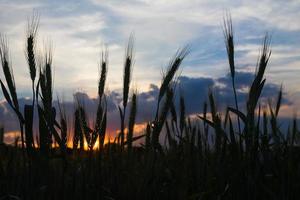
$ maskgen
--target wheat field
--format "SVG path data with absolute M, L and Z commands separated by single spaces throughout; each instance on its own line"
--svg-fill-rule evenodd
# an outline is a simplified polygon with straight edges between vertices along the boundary
M 38 57 L 36 38 L 39 26 L 39 16 L 33 15 L 28 22 L 26 38 L 26 57 L 30 79 L 32 83 L 32 103 L 20 108 L 18 100 L 17 83 L 14 78 L 12 62 L 6 37 L 2 35 L 0 42 L 0 58 L 5 79 L 0 81 L 3 95 L 18 119 L 21 139 L 17 138 L 14 145 L 6 145 L 3 140 L 4 130 L 0 127 L 0 199 L 39 199 L 193 199 L 197 200 L 214 199 L 300 199 L 300 135 L 297 126 L 297 119 L 291 117 L 291 125 L 284 131 L 280 126 L 279 115 L 283 93 L 281 88 L 275 103 L 268 102 L 266 109 L 260 107 L 260 97 L 266 81 L 265 72 L 271 57 L 270 37 L 267 33 L 263 40 L 255 74 L 247 94 L 247 100 L 242 109 L 237 102 L 235 52 L 233 29 L 230 15 L 225 17 L 223 27 L 225 44 L 232 83 L 232 93 L 235 105 L 228 105 L 225 112 L 218 111 L 216 104 L 217 100 L 211 90 L 207 95 L 208 101 L 202 105 L 203 111 L 194 117 L 187 115 L 185 99 L 181 96 L 178 107 L 175 103 L 175 94 L 178 72 L 183 60 L 189 55 L 190 50 L 188 46 L 178 50 L 165 70 L 162 78 L 153 119 L 145 123 L 146 127 L 141 135 L 135 134 L 135 129 L 137 112 L 142 111 L 138 106 L 138 91 L 131 85 L 134 55 L 134 37 L 130 36 L 125 52 L 123 79 L 122 102 L 119 106 L 120 127 L 114 138 L 107 142 L 107 101 L 105 91 L 109 59 L 109 53 L 107 49 L 102 52 L 98 85 L 96 116 L 91 127 L 84 104 L 79 98 L 75 99 L 75 110 L 72 117 L 67 115 L 62 101 L 58 98 L 59 110 L 53 107 L 53 73 L 51 44 L 42 56 Z M 34 124 L 33 115 L 38 115 L 38 124 Z M 66 120 L 71 117 L 75 120 L 71 125 Z M 34 126 L 39 130 L 37 135 L 33 133 Z M 68 145 L 68 139 L 72 145 Z

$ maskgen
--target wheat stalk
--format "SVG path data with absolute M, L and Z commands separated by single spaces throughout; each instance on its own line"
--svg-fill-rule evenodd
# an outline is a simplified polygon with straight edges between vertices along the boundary
M 127 140 L 128 148 L 128 152 L 131 152 L 132 148 L 132 144 L 134 129 L 135 121 L 137 110 L 137 95 L 135 91 L 132 95 L 131 102 L 131 108 L 129 118 L 128 127 Z
M 133 35 L 131 35 L 126 49 L 125 61 L 124 66 L 123 85 L 123 110 L 119 107 L 121 122 L 121 130 L 120 134 L 121 140 L 121 145 L 123 149 L 124 143 L 124 137 L 125 133 L 124 132 L 125 126 L 126 108 L 127 107 L 129 91 L 131 78 L 132 69 L 133 59 L 133 51 L 134 39 Z
M 224 17 L 224 23 L 223 27 L 224 27 L 223 31 L 224 35 L 226 48 L 227 52 L 228 59 L 231 75 L 232 85 L 234 94 L 235 106 L 237 111 L 239 111 L 236 88 L 235 81 L 235 72 L 234 53 L 234 43 L 233 30 L 231 17 L 229 14 L 226 16 L 226 20 Z M 240 119 L 238 115 L 237 114 L 237 118 L 238 124 L 239 134 L 241 134 L 241 130 Z

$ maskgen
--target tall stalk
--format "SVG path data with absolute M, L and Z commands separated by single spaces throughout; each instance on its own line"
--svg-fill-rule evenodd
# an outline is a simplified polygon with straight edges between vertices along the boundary
M 125 61 L 124 66 L 123 85 L 123 110 L 119 105 L 119 109 L 121 121 L 121 129 L 120 131 L 121 143 L 122 149 L 124 145 L 125 133 L 124 134 L 125 127 L 126 107 L 127 107 L 129 92 L 131 79 L 133 60 L 133 48 L 134 40 L 133 35 L 131 35 L 126 49 Z
M 27 39 L 26 48 L 27 50 L 26 55 L 27 61 L 29 68 L 30 75 L 32 83 L 32 91 L 33 97 L 32 95 L 33 101 L 32 99 L 32 104 L 34 107 L 35 99 L 35 85 L 36 71 L 36 60 L 35 55 L 36 39 L 39 23 L 39 16 L 37 15 L 33 15 L 30 19 L 29 17 L 27 28 Z
M 105 96 L 104 92 L 107 75 L 108 67 L 108 50 L 107 47 L 103 53 L 102 51 L 101 59 L 101 63 L 100 68 L 101 66 L 101 71 L 98 83 L 98 104 L 97 108 L 96 121 L 93 136 L 94 134 L 94 141 L 96 141 L 98 136 L 99 140 L 99 150 L 103 148 L 105 136 L 106 128 L 106 116 L 107 108 Z
M 35 88 L 36 68 L 36 59 L 35 55 L 36 39 L 39 22 L 39 16 L 35 14 L 34 13 L 32 17 L 28 19 L 27 30 L 26 52 L 26 58 L 29 68 L 30 76 L 32 83 L 32 105 L 25 105 L 24 110 L 25 123 L 25 127 L 26 145 L 29 152 L 34 147 L 33 132 L 33 122 L 34 114 L 35 96 L 36 96 L 35 92 Z
M 0 36 L 0 58 L 2 66 L 8 89 L 8 90 L 0 78 L 0 80 L 2 91 L 4 96 L 6 100 L 10 106 L 15 112 L 18 118 L 21 136 L 21 140 L 22 144 L 21 144 L 23 152 L 23 154 L 25 149 L 24 142 L 24 131 L 23 127 L 24 123 L 24 119 L 19 109 L 19 104 L 17 95 L 16 88 L 13 71 L 9 57 L 8 41 L 7 40 L 4 36 Z
M 228 60 L 230 68 L 232 84 L 234 94 L 235 106 L 237 111 L 239 111 L 239 107 L 238 105 L 236 88 L 235 81 L 235 72 L 234 53 L 234 43 L 233 30 L 231 16 L 229 15 L 228 14 L 225 20 L 224 18 L 224 31 L 225 43 L 227 52 Z M 239 134 L 241 134 L 241 130 L 240 119 L 238 115 L 237 116 L 238 126 Z
M 132 150 L 133 137 L 135 121 L 136 120 L 137 106 L 137 96 L 136 92 L 133 92 L 132 97 L 131 103 L 131 107 L 129 119 L 128 126 L 127 140 L 128 152 L 130 154 Z

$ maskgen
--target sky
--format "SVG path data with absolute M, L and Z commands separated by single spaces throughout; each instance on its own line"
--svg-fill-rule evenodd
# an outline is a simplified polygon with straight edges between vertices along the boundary
M 54 0 L 34 1 L 0 0 L 0 32 L 8 38 L 11 57 L 19 98 L 31 97 L 31 85 L 28 68 L 25 58 L 25 42 L 27 18 L 34 12 L 38 12 L 40 16 L 40 24 L 38 34 L 38 50 L 42 50 L 47 43 L 52 43 L 53 49 L 54 80 L 55 94 L 64 96 L 70 102 L 74 93 L 82 94 L 89 98 L 95 97 L 97 90 L 98 70 L 101 51 L 107 44 L 109 51 L 109 65 L 106 89 L 112 99 L 112 104 L 118 104 L 122 82 L 125 48 L 130 35 L 134 34 L 134 63 L 132 85 L 138 89 L 142 105 L 149 105 L 149 114 L 153 108 L 150 99 L 154 98 L 162 77 L 162 73 L 177 50 L 189 44 L 190 52 L 184 61 L 180 70 L 180 84 L 189 105 L 188 109 L 195 112 L 201 108 L 201 101 L 205 101 L 204 94 L 208 87 L 229 84 L 228 74 L 229 70 L 222 28 L 223 18 L 229 11 L 232 17 L 234 29 L 236 57 L 236 66 L 240 73 L 240 87 L 249 82 L 254 71 L 264 35 L 268 32 L 272 37 L 271 45 L 272 53 L 269 65 L 266 72 L 267 84 L 265 90 L 266 97 L 271 97 L 277 94 L 281 83 L 283 85 L 286 105 L 293 111 L 299 107 L 300 89 L 300 81 L 298 74 L 300 74 L 300 0 L 254 0 L 250 1 L 234 0 L 186 0 L 182 1 L 174 0 L 113 0 L 109 1 L 95 0 Z M 229 87 L 218 87 L 215 94 L 220 97 L 220 104 L 231 103 L 230 98 L 232 94 Z M 9 121 L 3 99 L 4 95 L 0 94 L 1 103 L 0 110 L 0 117 Z M 146 114 L 140 118 L 146 120 L 151 117 Z M 244 101 L 241 92 L 240 103 Z M 0 73 L 1 80 L 4 73 Z M 195 97 L 196 91 L 200 92 Z

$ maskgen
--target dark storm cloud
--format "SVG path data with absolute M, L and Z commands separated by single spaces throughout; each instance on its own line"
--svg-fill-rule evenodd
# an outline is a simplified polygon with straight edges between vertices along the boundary
M 178 83 L 176 89 L 176 101 L 178 104 L 178 99 L 181 94 L 185 99 L 187 113 L 190 114 L 201 112 L 202 105 L 207 99 L 207 95 L 210 88 L 216 97 L 218 105 L 222 108 L 234 104 L 233 93 L 230 74 L 227 74 L 226 76 L 216 79 L 204 77 L 198 77 L 196 78 L 192 77 L 182 76 L 178 78 Z M 248 72 L 236 72 L 236 85 L 239 104 L 244 108 L 247 98 L 247 93 L 252 82 L 255 74 Z M 144 92 L 139 95 L 139 101 L 140 109 L 142 109 L 142 115 L 150 112 L 150 115 L 146 115 L 150 117 L 154 110 L 156 105 L 159 89 L 156 85 L 151 85 L 149 92 Z M 261 97 L 262 102 L 268 99 L 275 98 L 280 90 L 280 86 L 272 83 L 267 82 L 264 87 Z M 282 101 L 284 105 L 285 104 L 291 104 L 291 100 L 284 97 Z
M 223 109 L 229 106 L 233 106 L 234 104 L 233 92 L 230 74 L 228 74 L 225 76 L 217 79 L 200 77 L 196 78 L 184 77 L 179 77 L 179 82 L 178 86 L 177 93 L 181 93 L 185 99 L 187 112 L 191 114 L 202 112 L 203 102 L 208 101 L 207 96 L 209 89 L 212 89 L 214 95 L 216 99 L 216 103 L 219 109 Z M 238 100 L 239 107 L 243 109 L 245 108 L 248 95 L 248 91 L 254 78 L 254 74 L 249 72 L 236 72 L 235 76 Z M 276 98 L 280 89 L 280 86 L 275 84 L 266 82 L 263 90 L 261 96 L 261 102 L 267 102 L 269 99 Z M 284 96 L 281 103 L 290 105 L 291 101 Z

